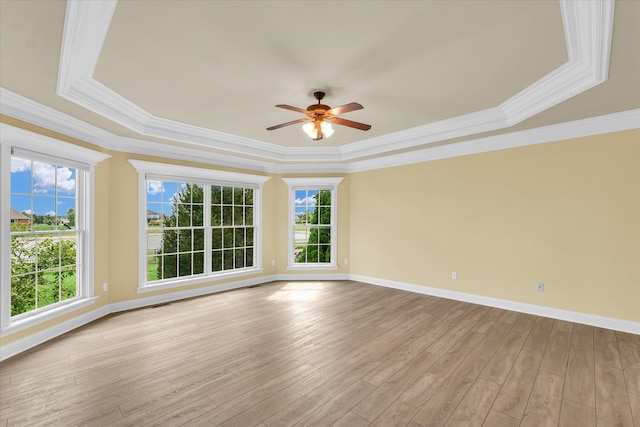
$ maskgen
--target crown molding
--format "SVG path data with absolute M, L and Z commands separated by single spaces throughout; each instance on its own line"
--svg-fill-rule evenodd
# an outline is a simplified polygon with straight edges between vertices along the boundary
M 636 109 L 593 118 L 585 119 L 537 128 L 482 138 L 451 144 L 371 159 L 353 162 L 349 164 L 349 172 L 358 172 L 424 162 L 467 155 L 520 147 L 608 133 L 636 129 L 640 128 L 640 109 Z
M 143 135 L 179 141 L 245 155 L 249 155 L 280 162 L 301 162 L 310 161 L 337 162 L 356 159 L 388 152 L 504 128 L 520 122 L 584 91 L 606 80 L 608 71 L 614 12 L 614 0 L 581 1 L 560 0 L 568 57 L 568 62 L 496 107 L 432 123 L 422 126 L 338 147 L 317 147 L 322 149 L 285 148 L 274 144 L 241 137 L 154 116 L 93 79 L 93 74 L 117 1 L 91 2 L 73 0 L 67 3 L 61 59 L 58 80 L 58 95 Z

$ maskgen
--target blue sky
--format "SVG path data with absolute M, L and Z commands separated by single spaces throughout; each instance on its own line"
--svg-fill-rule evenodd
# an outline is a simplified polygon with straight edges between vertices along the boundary
M 35 213 L 39 215 L 66 216 L 69 209 L 75 207 L 76 185 L 76 169 L 12 157 L 11 164 L 11 207 L 19 212 Z
M 150 179 L 147 183 L 147 209 L 159 213 L 163 213 L 166 215 L 171 215 L 172 211 L 171 207 L 176 193 L 186 187 L 186 184 L 173 182 L 151 181 Z
M 315 202 L 316 204 L 315 195 L 317 194 L 317 190 L 295 190 L 295 215 L 297 216 L 307 211 L 312 212 L 315 208 Z

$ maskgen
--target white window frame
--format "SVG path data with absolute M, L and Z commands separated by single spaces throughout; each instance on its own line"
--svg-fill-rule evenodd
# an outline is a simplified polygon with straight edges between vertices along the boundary
M 231 172 L 130 159 L 128 162 L 138 171 L 139 204 L 138 208 L 139 252 L 138 268 L 139 268 L 137 293 L 141 293 L 205 283 L 249 275 L 263 273 L 262 258 L 262 196 L 263 184 L 271 177 L 258 175 Z M 211 251 L 211 245 L 210 226 L 205 223 L 205 273 L 194 276 L 186 276 L 150 282 L 147 281 L 147 222 L 146 218 L 147 206 L 147 180 L 172 181 L 219 186 L 254 188 L 254 243 L 255 251 L 253 267 L 227 271 L 212 272 L 210 263 Z M 210 203 L 206 202 L 209 198 L 205 197 L 205 203 L 204 210 L 210 212 Z M 204 216 L 204 220 L 208 221 L 210 213 Z
M 345 177 L 315 177 L 313 178 L 281 178 L 288 185 L 288 259 L 287 270 L 334 270 L 338 269 L 337 259 L 338 259 L 337 249 L 338 211 L 338 186 Z M 295 263 L 295 236 L 294 232 L 295 220 L 295 190 L 331 190 L 331 230 L 330 234 L 331 242 L 331 256 L 330 263 Z
M 4 337 L 93 304 L 97 298 L 94 294 L 94 171 L 95 164 L 112 156 L 9 125 L 0 122 L 0 206 L 0 280 L 0 337 Z M 28 152 L 39 160 L 69 166 L 80 166 L 75 170 L 78 181 L 76 223 L 80 229 L 77 252 L 82 266 L 78 278 L 78 296 L 66 301 L 62 301 L 46 307 L 11 318 L 11 260 L 10 205 L 11 157 L 14 150 L 18 156 L 22 152 Z

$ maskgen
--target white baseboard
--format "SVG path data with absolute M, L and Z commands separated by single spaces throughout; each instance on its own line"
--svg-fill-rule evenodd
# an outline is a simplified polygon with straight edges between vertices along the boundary
M 307 281 L 352 280 L 364 283 L 466 302 L 583 324 L 640 335 L 640 323 L 618 319 L 535 305 L 430 287 L 354 274 L 276 274 L 216 285 L 186 290 L 109 304 L 87 313 L 5 345 L 0 346 L 0 361 L 7 359 L 56 337 L 109 314 L 199 296 L 277 281 Z
M 613 318 L 542 306 L 495 298 L 413 284 L 365 276 L 351 274 L 350 279 L 355 281 L 433 296 L 514 311 L 583 324 L 640 335 L 640 322 L 636 322 Z
M 0 361 L 4 360 L 27 350 L 52 339 L 65 333 L 73 330 L 109 314 L 110 310 L 108 304 L 99 308 L 46 329 L 28 336 L 24 338 L 5 345 L 0 346 Z

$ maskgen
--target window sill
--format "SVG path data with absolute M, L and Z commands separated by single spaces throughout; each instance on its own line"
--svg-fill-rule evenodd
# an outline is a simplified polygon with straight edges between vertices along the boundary
M 315 270 L 338 270 L 338 264 L 295 264 L 291 265 L 291 264 L 287 266 L 287 270 L 300 270 L 298 271 L 306 270 L 310 271 Z
M 234 271 L 205 276 L 200 276 L 193 278 L 188 278 L 145 284 L 138 286 L 137 291 L 139 293 L 144 293 L 167 289 L 178 288 L 187 286 L 196 285 L 217 281 L 258 274 L 262 273 L 265 270 L 262 268 L 252 268 L 239 271 Z
M 11 323 L 0 331 L 0 338 L 3 338 L 7 336 L 32 327 L 82 308 L 93 304 L 98 299 L 97 295 L 93 297 L 83 298 L 53 307 L 31 315 L 27 315 L 16 320 L 11 321 Z

